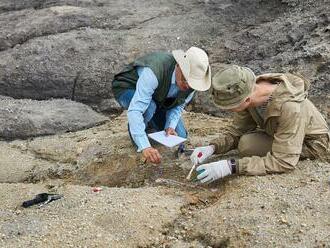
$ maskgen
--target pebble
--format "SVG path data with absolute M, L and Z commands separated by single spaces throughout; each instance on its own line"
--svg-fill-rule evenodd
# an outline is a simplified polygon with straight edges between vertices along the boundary
M 280 223 L 283 224 L 289 225 L 289 224 L 286 218 L 282 217 L 281 216 Z

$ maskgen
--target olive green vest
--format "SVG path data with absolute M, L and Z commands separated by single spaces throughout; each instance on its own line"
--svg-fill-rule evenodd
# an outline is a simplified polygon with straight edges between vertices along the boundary
M 136 84 L 139 77 L 136 68 L 139 66 L 148 67 L 152 70 L 156 77 L 158 81 L 158 86 L 154 92 L 152 98 L 165 109 L 169 109 L 179 105 L 183 104 L 185 100 L 188 96 L 193 90 L 192 89 L 185 91 L 179 91 L 179 92 L 176 98 L 168 98 L 166 97 L 169 91 L 171 84 L 172 75 L 175 68 L 176 62 L 172 54 L 164 52 L 155 52 L 146 55 L 135 60 L 134 62 L 127 65 L 125 67 L 121 72 L 115 75 L 112 84 L 113 93 L 117 99 L 124 90 L 129 89 L 136 89 Z

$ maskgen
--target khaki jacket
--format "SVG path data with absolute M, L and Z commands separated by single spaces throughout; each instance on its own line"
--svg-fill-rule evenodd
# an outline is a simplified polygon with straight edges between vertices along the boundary
M 257 77 L 257 84 L 260 79 L 265 79 L 278 85 L 272 95 L 272 99 L 267 104 L 264 116 L 260 115 L 256 108 L 250 108 L 244 111 L 235 113 L 233 122 L 220 137 L 211 141 L 216 148 L 216 153 L 224 153 L 237 147 L 240 138 L 243 134 L 251 132 L 257 129 L 261 129 L 266 132 L 269 136 L 273 137 L 273 141 L 271 151 L 264 157 L 252 156 L 254 157 L 245 157 L 238 160 L 238 171 L 240 174 L 257 175 L 263 175 L 267 173 L 278 172 L 283 172 L 294 169 L 299 159 L 304 142 L 315 139 L 321 134 L 329 135 L 329 130 L 326 122 L 319 111 L 316 108 L 307 98 L 307 93 L 309 85 L 307 81 L 300 77 L 292 74 L 271 73 L 262 75 Z

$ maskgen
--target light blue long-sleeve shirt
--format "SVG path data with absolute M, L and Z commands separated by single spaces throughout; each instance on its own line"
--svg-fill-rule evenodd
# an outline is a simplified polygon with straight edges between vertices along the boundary
M 146 67 L 138 67 L 137 71 L 139 76 L 136 86 L 136 90 L 132 99 L 129 106 L 127 115 L 131 134 L 134 141 L 138 147 L 138 152 L 139 152 L 146 148 L 151 147 L 149 140 L 145 131 L 146 126 L 145 119 L 148 116 L 145 116 L 147 110 L 150 104 L 154 104 L 152 96 L 159 84 L 156 76 L 150 68 Z M 180 119 L 182 112 L 184 108 L 193 98 L 194 92 L 192 92 L 186 99 L 184 103 L 173 108 L 169 110 L 168 109 L 166 122 L 165 129 L 170 127 L 175 129 Z M 179 89 L 176 84 L 175 77 L 175 70 L 172 75 L 170 88 L 167 97 L 176 97 L 179 92 Z

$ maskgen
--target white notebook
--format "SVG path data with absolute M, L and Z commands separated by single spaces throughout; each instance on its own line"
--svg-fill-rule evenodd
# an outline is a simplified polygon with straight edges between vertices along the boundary
M 165 131 L 159 131 L 161 132 L 157 132 L 149 134 L 148 135 L 150 138 L 168 147 L 173 147 L 186 141 L 186 139 L 178 136 L 172 135 L 166 136 L 166 135 Z

